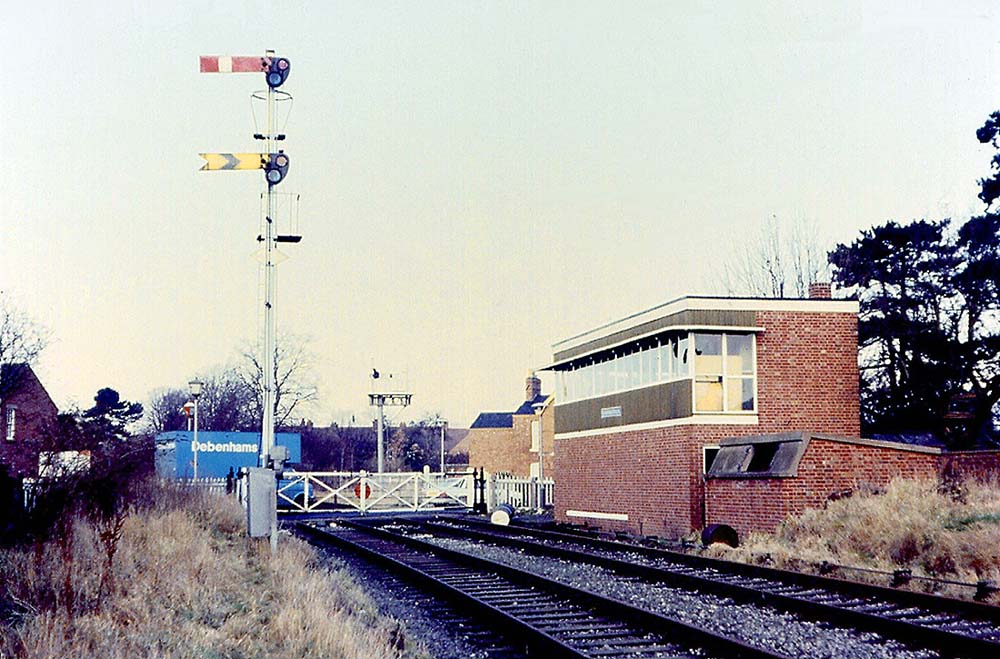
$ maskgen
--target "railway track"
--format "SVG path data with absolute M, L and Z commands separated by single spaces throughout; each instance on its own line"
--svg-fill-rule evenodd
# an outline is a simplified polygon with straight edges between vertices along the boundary
M 624 577 L 656 582 L 730 598 L 738 602 L 765 605 L 811 619 L 873 632 L 902 642 L 913 647 L 928 648 L 948 657 L 1000 657 L 1000 607 L 824 577 L 706 558 L 628 543 L 524 527 L 502 527 L 466 519 L 410 522 L 412 528 L 428 534 L 444 535 L 498 545 L 533 554 L 600 566 Z
M 622 601 L 552 580 L 468 553 L 444 548 L 407 535 L 355 522 L 341 522 L 334 528 L 299 524 L 298 530 L 315 542 L 328 543 L 347 548 L 394 572 L 404 574 L 437 596 L 455 602 L 487 621 L 505 637 L 523 644 L 529 655 L 568 658 L 690 659 L 710 657 L 752 659 L 788 659 L 785 655 L 750 646 L 740 640 L 634 606 Z

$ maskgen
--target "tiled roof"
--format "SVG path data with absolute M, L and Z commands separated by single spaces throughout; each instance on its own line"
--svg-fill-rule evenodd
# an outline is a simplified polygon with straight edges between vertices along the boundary
M 513 427 L 512 413 L 508 412 L 482 412 L 471 425 L 470 428 L 508 428 Z
M 548 397 L 548 395 L 540 394 L 533 399 L 525 401 L 513 414 L 519 415 L 534 414 L 535 411 L 533 406 L 544 402 Z

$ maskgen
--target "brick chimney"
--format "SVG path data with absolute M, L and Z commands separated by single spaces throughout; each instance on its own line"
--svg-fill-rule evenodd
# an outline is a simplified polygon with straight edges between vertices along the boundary
M 808 294 L 809 299 L 832 299 L 831 283 L 827 282 L 814 282 L 816 283 L 809 283 Z
M 529 374 L 526 380 L 525 397 L 525 401 L 531 401 L 541 394 L 541 380 L 537 377 L 533 371 L 529 373 Z

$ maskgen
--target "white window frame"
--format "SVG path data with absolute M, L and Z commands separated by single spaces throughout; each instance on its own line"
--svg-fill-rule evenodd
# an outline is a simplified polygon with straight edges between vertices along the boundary
M 707 474 L 708 465 L 707 462 L 707 452 L 714 449 L 716 452 L 716 457 L 718 456 L 718 452 L 721 447 L 716 444 L 711 444 L 709 445 L 704 445 L 702 448 L 702 461 L 703 465 L 702 474 Z
M 692 413 L 696 415 L 741 415 L 756 414 L 758 410 L 758 369 L 756 343 L 757 334 L 753 333 L 735 332 L 719 332 L 722 338 L 721 345 L 722 368 L 723 410 L 698 410 L 696 391 L 697 375 L 694 365 L 693 359 L 689 360 L 691 384 Z M 729 410 L 727 380 L 732 379 L 745 379 L 750 376 L 733 376 L 727 375 L 726 362 L 728 358 L 727 351 L 727 335 L 748 335 L 751 339 L 751 353 L 753 369 L 752 373 L 753 387 L 753 408 L 749 410 Z M 694 334 L 716 334 L 716 332 L 693 332 L 689 334 L 690 350 L 694 347 Z
M 7 405 L 5 411 L 5 416 L 4 420 L 5 426 L 4 437 L 7 442 L 14 442 L 16 434 L 16 415 L 17 407 L 14 405 Z
M 537 461 L 529 463 L 529 479 L 539 479 L 539 465 Z

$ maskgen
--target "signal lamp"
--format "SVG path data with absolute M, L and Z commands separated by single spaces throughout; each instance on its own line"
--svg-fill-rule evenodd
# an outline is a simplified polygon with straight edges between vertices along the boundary
M 290 61 L 285 58 L 276 58 L 271 60 L 266 73 L 266 80 L 269 87 L 273 89 L 281 86 L 286 80 L 290 71 Z
M 267 162 L 265 166 L 265 177 L 270 187 L 281 182 L 286 176 L 289 165 L 289 157 L 281 151 L 275 154 L 270 154 Z

